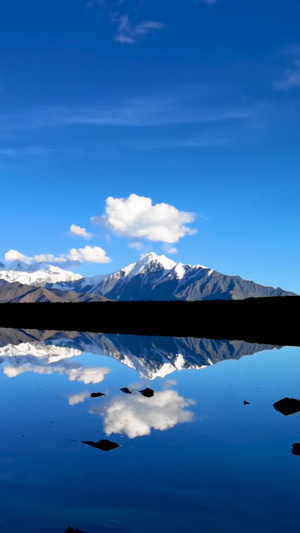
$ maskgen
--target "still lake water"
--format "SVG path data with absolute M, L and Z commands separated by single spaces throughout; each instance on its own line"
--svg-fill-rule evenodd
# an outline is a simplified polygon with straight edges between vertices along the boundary
M 0 329 L 0 451 L 0 533 L 64 533 L 69 525 L 86 533 L 96 533 L 271 532 L 298 531 L 300 522 L 299 490 L 300 458 L 292 454 L 292 444 L 300 441 L 300 413 L 285 417 L 273 408 L 273 403 L 286 396 L 300 399 L 300 349 L 255 345 L 239 342 L 111 335 L 47 332 Z M 81 442 L 108 439 L 121 446 L 106 453 Z M 138 392 L 147 387 L 154 390 L 154 397 L 146 398 Z M 105 396 L 90 398 L 92 392 L 102 392 Z M 133 394 L 125 394 L 119 390 L 127 386 Z

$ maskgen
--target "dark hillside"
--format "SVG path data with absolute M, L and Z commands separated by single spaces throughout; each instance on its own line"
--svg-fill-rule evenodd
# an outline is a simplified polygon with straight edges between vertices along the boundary
M 168 302 L 105 302 L 73 303 L 24 303 L 0 304 L 0 327 L 8 327 L 21 329 L 60 330 L 82 331 L 160 336 L 201 337 L 217 339 L 244 340 L 250 342 L 281 345 L 300 345 L 299 313 L 300 309 L 300 297 L 274 297 L 270 298 L 257 298 L 233 301 L 206 301 L 188 302 L 184 301 Z

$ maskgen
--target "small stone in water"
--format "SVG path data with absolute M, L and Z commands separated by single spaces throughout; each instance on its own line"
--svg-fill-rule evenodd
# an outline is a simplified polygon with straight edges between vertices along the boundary
M 300 456 L 300 443 L 294 443 L 292 446 L 292 452 L 295 456 L 296 455 Z
M 144 390 L 139 391 L 142 395 L 148 398 L 152 397 L 153 395 L 154 397 L 154 392 L 153 390 L 149 388 L 145 388 Z
M 105 451 L 109 451 L 116 448 L 120 446 L 120 445 L 111 441 L 107 440 L 104 439 L 97 442 L 91 441 L 82 441 L 82 443 L 87 444 L 98 449 Z
M 83 533 L 85 532 L 81 531 L 81 529 L 73 529 L 72 527 L 68 527 L 68 529 L 66 529 L 65 533 Z
M 132 390 L 131 392 L 127 387 L 122 388 L 120 389 L 123 393 L 128 394 L 132 394 Z

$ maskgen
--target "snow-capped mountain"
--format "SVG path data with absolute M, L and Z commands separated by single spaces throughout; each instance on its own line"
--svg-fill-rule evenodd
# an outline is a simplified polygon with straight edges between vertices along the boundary
M 38 264 L 30 265 L 19 262 L 14 262 L 0 272 L 0 279 L 10 283 L 17 282 L 28 285 L 41 286 L 51 290 L 72 291 L 84 295 L 105 297 L 112 300 L 128 301 L 133 300 L 154 300 L 159 301 L 170 300 L 211 300 L 218 299 L 227 300 L 254 297 L 283 296 L 294 295 L 294 293 L 277 288 L 263 286 L 252 281 L 245 280 L 238 276 L 225 275 L 201 265 L 185 265 L 181 263 L 177 263 L 163 255 L 159 256 L 154 253 L 149 253 L 144 255 L 137 261 L 123 268 L 116 272 L 105 276 L 83 277 L 55 266 Z
M 47 284 L 53 284 L 58 283 L 71 282 L 82 279 L 81 275 L 62 269 L 59 267 L 41 263 L 36 263 L 31 265 L 18 261 L 14 261 L 6 267 L 1 263 L 0 266 L 0 279 L 8 282 L 9 283 L 18 282 L 27 285 L 40 286 L 44 286 Z
M 231 276 L 225 275 L 201 265 L 185 265 L 173 261 L 163 255 L 159 256 L 154 253 L 150 253 L 142 256 L 140 260 L 125 267 L 114 273 L 101 278 L 84 278 L 80 280 L 62 285 L 56 283 L 55 288 L 72 290 L 79 292 L 97 294 L 113 300 L 155 300 L 159 301 L 168 300 L 207 300 L 220 299 L 227 300 L 254 297 L 294 295 L 294 293 L 277 288 L 263 286 L 248 280 L 244 280 L 238 276 Z

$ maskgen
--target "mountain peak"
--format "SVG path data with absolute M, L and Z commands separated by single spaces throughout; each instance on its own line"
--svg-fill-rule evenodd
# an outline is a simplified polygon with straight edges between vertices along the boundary
M 159 256 L 153 252 L 150 253 L 143 254 L 140 259 L 136 262 L 132 263 L 126 267 L 122 268 L 120 272 L 122 272 L 126 278 L 135 276 L 140 274 L 144 274 L 154 268 L 157 269 L 157 267 L 166 270 L 171 270 L 177 264 L 163 255 Z
M 177 263 L 174 261 L 168 258 L 164 255 L 160 255 L 160 256 L 153 252 L 149 252 L 151 253 L 143 254 L 140 258 L 140 260 L 136 263 L 141 265 L 142 264 L 144 265 L 155 262 L 162 266 L 165 270 L 170 270 L 175 267 Z

